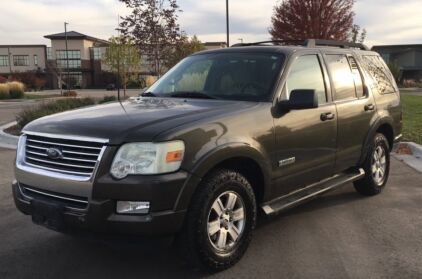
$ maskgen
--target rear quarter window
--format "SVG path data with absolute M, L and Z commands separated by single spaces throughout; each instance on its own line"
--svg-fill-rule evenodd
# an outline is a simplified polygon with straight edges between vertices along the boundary
M 396 92 L 396 88 L 394 79 L 391 73 L 386 64 L 382 61 L 380 57 L 376 55 L 364 55 L 362 57 L 363 65 L 365 69 L 370 75 L 373 81 L 371 87 L 376 89 L 381 94 L 387 94 Z

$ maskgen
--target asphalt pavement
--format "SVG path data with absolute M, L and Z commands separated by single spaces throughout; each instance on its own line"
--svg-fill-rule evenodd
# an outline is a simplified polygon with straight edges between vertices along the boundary
M 17 211 L 12 200 L 10 183 L 13 178 L 12 165 L 15 152 L 8 150 L 0 150 L 0 278 L 195 278 L 200 277 L 223 278 L 422 278 L 422 175 L 393 158 L 390 180 L 383 194 L 373 197 L 362 197 L 355 192 L 351 184 L 331 193 L 276 217 L 260 221 L 249 249 L 243 259 L 231 269 L 215 274 L 209 274 L 188 268 L 180 261 L 171 245 L 171 239 L 120 239 L 97 237 L 74 237 L 60 234 L 32 224 L 31 219 Z

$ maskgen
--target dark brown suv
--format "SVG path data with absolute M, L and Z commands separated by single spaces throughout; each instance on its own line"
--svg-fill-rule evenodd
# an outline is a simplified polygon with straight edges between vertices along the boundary
M 352 181 L 357 191 L 364 195 L 375 195 L 383 190 L 387 182 L 390 164 L 389 155 L 394 142 L 400 138 L 402 117 L 399 91 L 391 73 L 379 55 L 366 49 L 363 45 L 327 41 L 309 40 L 291 46 L 281 41 L 239 45 L 229 48 L 198 53 L 183 60 L 138 98 L 63 113 L 36 120 L 25 127 L 19 142 L 13 187 L 16 205 L 23 213 L 31 215 L 35 223 L 63 232 L 86 230 L 97 232 L 135 234 L 174 234 L 183 254 L 192 262 L 216 270 L 224 269 L 236 263 L 247 250 L 259 210 L 269 215 L 278 213 Z

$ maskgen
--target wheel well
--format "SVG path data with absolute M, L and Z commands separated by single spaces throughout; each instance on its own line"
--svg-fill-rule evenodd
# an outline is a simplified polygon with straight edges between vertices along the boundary
M 264 195 L 265 186 L 264 175 L 262 171 L 260 166 L 253 160 L 249 158 L 245 157 L 237 157 L 235 158 L 231 158 L 221 162 L 214 167 L 210 172 L 216 169 L 223 168 L 233 170 L 238 172 L 245 176 L 248 181 L 250 182 L 253 189 L 258 204 L 262 202 Z
M 387 139 L 389 143 L 390 150 L 392 150 L 394 142 L 394 133 L 392 127 L 388 124 L 383 124 L 377 129 L 377 133 L 382 133 Z

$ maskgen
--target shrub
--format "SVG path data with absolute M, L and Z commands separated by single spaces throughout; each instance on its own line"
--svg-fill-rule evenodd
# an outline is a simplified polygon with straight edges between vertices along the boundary
M 46 79 L 46 75 L 43 73 L 38 72 L 34 71 L 35 72 L 31 72 L 15 73 L 13 74 L 11 79 L 15 81 L 19 81 L 26 85 L 26 89 L 31 90 L 43 90 L 47 82 Z
M 10 98 L 9 91 L 9 86 L 6 84 L 0 84 L 0 99 L 8 99 Z
M 8 80 L 8 79 L 2 76 L 0 76 L 0 84 L 6 83 Z
M 90 98 L 73 98 L 71 99 L 62 99 L 54 101 L 48 102 L 44 102 L 39 105 L 27 108 L 21 111 L 16 117 L 18 127 L 22 129 L 25 125 L 32 121 L 41 117 L 61 112 L 65 111 L 95 104 L 94 99 Z
M 403 86 L 406 88 L 413 88 L 417 86 L 417 84 L 415 80 L 411 79 L 407 80 L 404 80 L 403 82 Z
M 98 102 L 100 104 L 101 104 L 109 102 L 112 102 L 117 100 L 116 96 L 103 96 L 105 97 Z
M 63 91 L 63 96 L 66 97 L 76 97 L 78 95 L 76 91 L 65 91 L 64 93 Z
M 13 82 L 7 83 L 7 84 L 9 88 L 9 94 L 11 99 L 19 99 L 24 97 L 24 94 L 25 88 L 24 84 L 20 82 L 15 81 Z

